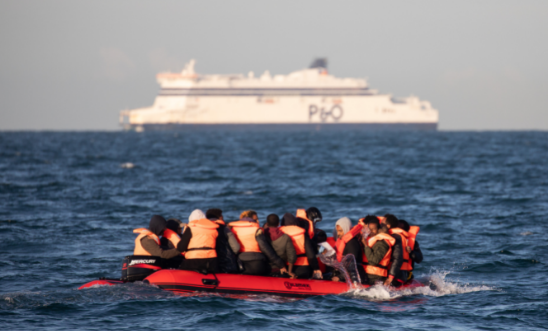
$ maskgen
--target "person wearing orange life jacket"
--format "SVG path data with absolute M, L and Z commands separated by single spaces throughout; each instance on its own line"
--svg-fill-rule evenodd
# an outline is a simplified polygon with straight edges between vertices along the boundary
M 367 226 L 369 230 L 369 233 L 368 238 L 375 237 L 373 236 L 377 235 L 380 227 L 380 221 L 378 217 L 376 216 L 368 215 L 364 218 L 364 222 Z
M 182 252 L 175 248 L 171 249 L 162 249 L 160 246 L 160 241 L 159 237 L 163 235 L 164 232 L 167 228 L 166 221 L 162 216 L 154 215 L 150 221 L 148 229 L 142 228 L 133 230 L 134 233 L 139 233 L 135 241 L 134 255 L 153 256 L 157 256 L 166 259 L 170 259 L 180 255 Z
M 413 272 L 415 262 L 420 264 L 423 260 L 423 255 L 416 237 L 420 229 L 418 226 L 410 226 L 407 221 L 403 220 L 399 220 L 399 227 L 408 233 L 409 235 L 408 245 L 406 249 L 409 254 L 411 265 L 411 269 L 408 274 L 407 282 L 414 278 Z
M 180 237 L 182 233 L 182 227 L 184 227 L 183 223 L 179 220 L 171 218 L 166 221 L 166 227 L 168 231 L 165 231 L 160 239 L 160 246 L 164 249 L 170 249 L 175 248 L 180 240 Z
M 249 275 L 267 275 L 271 272 L 269 263 L 276 265 L 280 269 L 285 268 L 285 263 L 276 253 L 266 238 L 263 231 L 258 222 L 251 218 L 243 218 L 241 220 L 229 223 L 228 226 L 234 234 L 240 245 L 238 257 L 241 264 L 242 273 Z
M 185 252 L 185 258 L 180 265 L 180 269 L 196 271 L 205 274 L 218 272 L 218 265 L 216 249 L 216 241 L 218 234 L 217 230 L 219 225 L 205 218 L 205 214 L 201 210 L 197 209 L 190 214 L 188 226 L 185 229 L 177 246 L 178 251 Z
M 218 232 L 218 236 L 216 240 L 216 247 L 219 272 L 224 273 L 238 273 L 239 271 L 237 256 L 240 249 L 240 246 L 236 238 L 230 229 L 226 225 L 221 209 L 214 208 L 206 210 L 206 218 L 214 222 L 219 225 Z
M 316 256 L 315 250 L 316 248 L 312 246 L 312 242 L 308 234 L 304 229 L 300 227 L 297 218 L 290 213 L 285 213 L 282 219 L 280 230 L 291 238 L 294 247 L 297 255 L 297 259 L 294 265 L 293 273 L 300 279 L 307 279 L 313 277 L 319 279 L 323 278 Z
M 399 287 L 406 282 L 408 275 L 408 254 L 404 247 L 407 247 L 407 233 L 401 229 L 398 228 L 399 224 L 397 217 L 391 214 L 385 214 L 385 219 L 383 224 L 389 229 L 389 233 L 396 241 L 392 249 L 391 265 L 389 269 L 388 276 L 384 283 L 387 286 Z
M 249 218 L 253 219 L 255 222 L 259 222 L 259 220 L 257 212 L 253 210 L 245 210 L 247 211 L 243 211 L 240 215 L 240 219 Z
M 166 225 L 166 231 L 165 229 L 162 236 L 160 239 L 160 245 L 162 249 L 171 249 L 176 248 L 180 240 L 180 236 L 182 233 L 182 229 L 185 225 L 181 221 L 177 219 L 172 218 L 167 220 Z M 181 263 L 183 259 L 183 252 L 180 255 L 166 261 L 165 260 L 164 268 L 178 268 Z
M 292 273 L 294 265 L 297 260 L 297 254 L 291 238 L 281 230 L 279 226 L 280 220 L 277 214 L 271 214 L 267 216 L 267 220 L 263 227 L 264 229 L 265 236 L 278 256 L 288 265 L 281 268 L 273 263 L 270 264 L 271 269 L 270 276 L 296 278 L 296 275 Z
M 337 239 L 335 245 L 337 262 L 341 262 L 344 256 L 349 255 L 353 255 L 355 259 L 357 270 L 362 283 L 367 284 L 367 277 L 365 273 L 364 268 L 359 266 L 362 260 L 362 250 L 360 243 L 361 231 L 363 227 L 362 219 L 357 226 L 353 227 L 351 221 L 348 217 L 344 217 L 337 220 L 334 231 L 333 230 L 334 235 Z M 344 281 L 344 277 L 339 270 L 335 270 L 332 279 L 334 281 Z M 352 270 L 347 270 L 353 283 L 357 283 L 358 279 L 356 273 Z
M 392 254 L 392 250 L 396 241 L 393 237 L 388 234 L 388 229 L 384 223 L 378 229 L 377 234 L 363 239 L 364 253 L 363 266 L 367 275 L 369 285 L 373 285 L 377 283 L 383 283 L 387 280 L 388 274 L 388 270 L 390 266 Z M 367 221 L 371 222 L 373 221 L 369 220 Z

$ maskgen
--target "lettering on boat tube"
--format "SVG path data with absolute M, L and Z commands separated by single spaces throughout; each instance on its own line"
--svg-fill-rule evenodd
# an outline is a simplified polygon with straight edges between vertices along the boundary
M 306 290 L 310 291 L 311 289 L 310 284 L 296 283 L 286 281 L 284 284 L 287 289 Z
M 342 118 L 343 114 L 343 108 L 339 105 L 334 105 L 328 110 L 324 107 L 319 107 L 315 105 L 309 105 L 309 122 L 312 122 L 317 116 L 322 123 L 327 122 L 330 117 L 334 122 L 338 122 Z

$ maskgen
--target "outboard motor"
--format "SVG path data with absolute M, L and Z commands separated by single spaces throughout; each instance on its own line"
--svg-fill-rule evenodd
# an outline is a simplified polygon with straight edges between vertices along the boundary
M 133 255 L 124 257 L 122 268 L 122 275 L 121 280 L 130 282 L 143 280 L 144 279 L 151 274 L 161 269 L 165 266 L 162 258 L 153 256 Z

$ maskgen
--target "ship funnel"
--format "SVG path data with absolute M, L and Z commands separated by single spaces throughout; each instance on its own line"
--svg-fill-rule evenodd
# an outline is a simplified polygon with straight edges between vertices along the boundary
M 312 69 L 316 68 L 320 68 L 327 69 L 327 62 L 328 64 L 327 58 L 316 58 L 311 64 L 309 68 Z
M 191 59 L 185 66 L 181 74 L 184 76 L 191 76 L 195 75 L 194 67 L 196 62 L 194 59 Z

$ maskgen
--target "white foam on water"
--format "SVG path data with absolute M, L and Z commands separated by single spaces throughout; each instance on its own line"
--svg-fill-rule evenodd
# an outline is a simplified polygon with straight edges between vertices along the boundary
M 128 162 L 120 164 L 120 167 L 126 169 L 130 169 L 135 167 L 135 165 L 134 164 L 130 162 Z
M 420 282 L 426 285 L 426 286 L 398 290 L 393 288 L 387 287 L 380 284 L 367 288 L 353 289 L 346 293 L 352 296 L 358 297 L 373 301 L 381 301 L 392 300 L 404 296 L 423 295 L 437 297 L 448 295 L 461 294 L 482 291 L 490 291 L 497 290 L 496 288 L 484 285 L 471 285 L 467 283 L 461 283 L 447 280 L 446 277 L 451 271 L 435 271 L 428 275 L 428 279 L 421 279 Z

